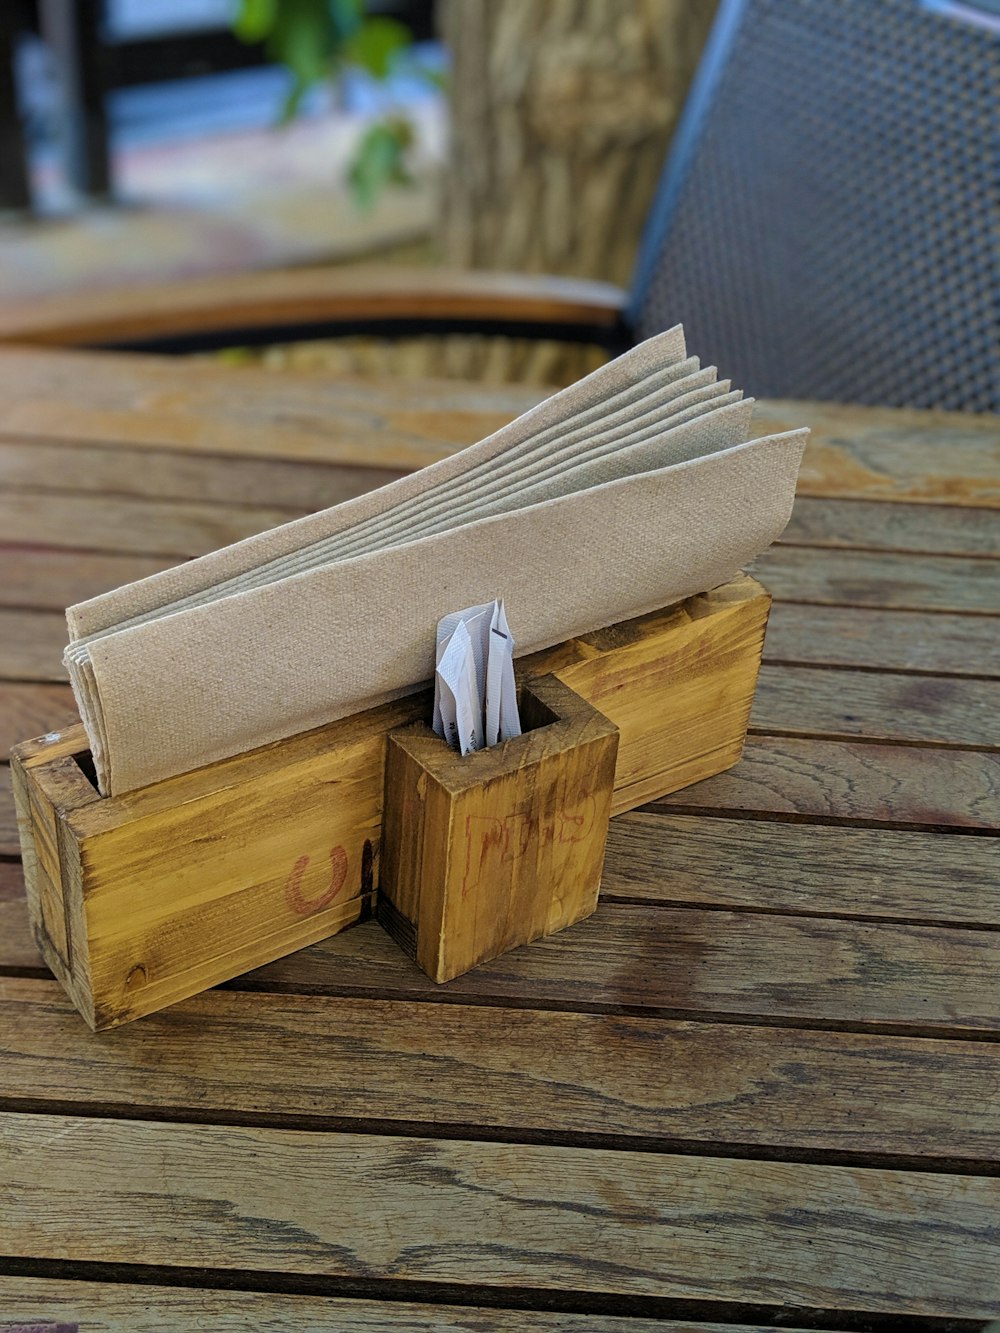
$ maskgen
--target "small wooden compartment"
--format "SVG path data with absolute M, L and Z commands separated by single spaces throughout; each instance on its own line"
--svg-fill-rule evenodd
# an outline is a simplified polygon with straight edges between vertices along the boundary
M 520 689 L 522 736 L 462 758 L 422 720 L 388 735 L 378 920 L 434 981 L 443 982 L 488 959 L 589 916 L 596 908 L 613 793 L 618 742 L 618 727 L 552 675 L 530 681 Z
M 15 747 L 12 766 L 29 910 L 40 950 L 89 1024 L 96 1029 L 115 1027 L 344 929 L 373 911 L 379 882 L 383 836 L 396 837 L 400 827 L 382 832 L 387 747 L 406 754 L 398 730 L 430 716 L 431 696 L 425 692 L 119 797 L 102 798 L 92 780 L 86 734 L 81 725 Z M 611 816 L 736 764 L 741 753 L 757 676 L 770 599 L 757 582 L 741 575 L 731 583 L 673 606 L 547 649 L 517 663 L 521 682 L 558 721 L 533 729 L 523 739 L 540 782 L 559 792 L 561 754 L 535 754 L 543 735 L 555 739 L 574 707 L 568 694 L 546 696 L 558 681 L 611 725 L 588 723 L 606 739 L 617 729 L 619 746 L 608 803 Z M 545 932 L 587 913 L 595 852 L 591 847 L 587 882 L 573 901 L 565 885 L 550 885 Z M 395 852 L 385 882 L 402 920 L 407 914 Z M 447 765 L 482 764 L 484 776 L 506 757 L 488 751 L 462 760 L 447 752 Z M 436 779 L 462 809 L 464 775 L 452 793 L 442 767 Z M 530 939 L 540 915 L 508 933 Z M 526 882 L 509 893 L 539 901 Z M 448 969 L 449 952 L 443 948 L 433 966 Z M 456 848 L 449 846 L 445 864 L 455 865 Z M 569 765 L 576 746 L 561 751 Z

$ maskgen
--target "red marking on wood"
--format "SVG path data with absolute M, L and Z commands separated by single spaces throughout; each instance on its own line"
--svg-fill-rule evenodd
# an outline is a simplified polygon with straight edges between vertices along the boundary
M 346 882 L 348 870 L 348 859 L 345 849 L 339 844 L 330 849 L 331 872 L 331 880 L 327 889 L 314 898 L 306 898 L 302 891 L 302 881 L 311 859 L 308 855 L 301 856 L 296 862 L 286 882 L 285 889 L 286 900 L 293 911 L 300 915 L 307 915 L 316 912 L 329 905 L 342 891 Z
M 568 809 L 557 811 L 551 820 L 540 821 L 536 816 L 515 812 L 503 817 L 469 815 L 466 819 L 466 857 L 461 892 L 463 901 L 492 868 L 514 863 L 524 855 L 533 839 L 542 847 L 554 842 L 565 844 L 582 842 L 591 834 L 597 817 L 597 805 L 593 794 L 584 793 L 576 804 Z

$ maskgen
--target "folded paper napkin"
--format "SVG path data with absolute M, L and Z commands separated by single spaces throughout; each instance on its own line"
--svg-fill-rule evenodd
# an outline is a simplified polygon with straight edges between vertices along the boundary
M 687 354 L 679 326 L 640 345 L 475 445 L 372 492 L 69 608 L 70 640 L 65 661 L 91 744 L 102 793 L 118 794 L 335 720 L 412 692 L 434 676 L 435 625 L 445 612 L 503 596 L 511 624 L 517 625 L 519 655 L 652 610 L 723 583 L 779 536 L 789 517 L 806 431 L 748 440 L 752 403 Z

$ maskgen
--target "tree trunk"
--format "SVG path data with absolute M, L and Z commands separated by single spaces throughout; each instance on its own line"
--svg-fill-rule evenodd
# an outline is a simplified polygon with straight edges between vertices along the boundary
M 446 263 L 460 266 L 554 272 L 627 284 L 666 151 L 715 10 L 715 0 L 444 0 L 443 35 L 452 53 L 452 146 L 444 193 L 440 243 Z

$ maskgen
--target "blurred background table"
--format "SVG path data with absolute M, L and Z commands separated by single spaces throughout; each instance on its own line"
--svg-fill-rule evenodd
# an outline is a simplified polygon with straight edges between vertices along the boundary
M 645 1329 L 796 1325 L 850 1329 L 892 1314 L 907 1328 L 969 1327 L 999 1313 L 1000 949 L 1000 736 L 1000 430 L 994 417 L 769 401 L 757 409 L 759 431 L 813 425 L 794 517 L 783 539 L 753 569 L 775 596 L 746 755 L 735 769 L 614 821 L 601 906 L 592 921 L 435 988 L 372 922 L 113 1034 L 91 1035 L 41 964 L 27 929 L 8 769 L 0 767 L 0 1319 L 78 1319 L 85 1327 Z M 542 396 L 538 389 L 423 381 L 378 384 L 138 356 L 5 348 L 0 358 L 0 746 L 63 725 L 75 712 L 61 666 L 65 604 L 357 493 L 482 436 Z

